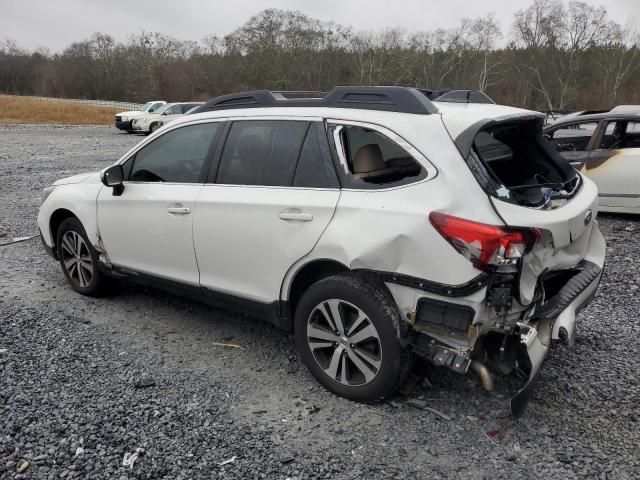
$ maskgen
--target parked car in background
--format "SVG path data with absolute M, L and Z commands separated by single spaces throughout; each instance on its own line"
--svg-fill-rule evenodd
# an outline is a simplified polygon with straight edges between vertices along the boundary
M 611 212 L 632 213 L 640 213 L 640 105 L 624 105 L 605 111 L 586 111 L 568 115 L 558 120 L 544 130 L 545 135 L 557 151 L 568 160 L 576 169 L 580 170 L 595 182 L 599 190 L 599 210 Z
M 188 111 L 193 109 L 203 104 L 203 102 L 178 102 L 174 103 L 167 103 L 156 111 L 140 117 L 133 120 L 132 125 L 133 132 L 149 134 L 153 132 L 165 124 L 170 122 L 182 116 Z
M 161 108 L 167 102 L 163 101 L 150 101 L 141 106 L 139 110 L 133 111 L 120 112 L 115 115 L 115 124 L 116 128 L 132 133 L 132 122 L 133 120 L 154 112 Z
M 372 403 L 390 396 L 406 379 L 414 355 L 462 374 L 475 371 L 487 391 L 493 389 L 493 372 L 528 378 L 511 403 L 515 415 L 522 414 L 552 339 L 573 344 L 577 312 L 592 300 L 602 275 L 606 245 L 597 224 L 597 188 L 546 143 L 542 135 L 543 114 L 489 103 L 430 101 L 423 91 L 401 87 L 337 87 L 321 98 L 289 98 L 281 93 L 262 91 L 226 95 L 212 100 L 144 140 L 103 171 L 60 180 L 46 189 L 37 219 L 46 251 L 57 259 L 71 287 L 83 295 L 99 295 L 111 278 L 131 278 L 211 303 L 236 308 L 294 332 L 300 359 L 327 389 L 350 399 Z
M 544 123 L 545 127 L 550 125 L 567 115 L 572 114 L 577 112 L 571 109 L 552 109 L 545 112 L 546 115 Z

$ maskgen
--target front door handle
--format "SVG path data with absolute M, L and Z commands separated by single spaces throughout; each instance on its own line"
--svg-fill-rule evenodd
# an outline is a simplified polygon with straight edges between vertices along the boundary
M 283 220 L 303 221 L 306 222 L 313 220 L 313 215 L 308 213 L 304 213 L 290 212 L 285 211 L 279 213 L 279 218 Z
M 191 209 L 187 207 L 168 207 L 166 211 L 172 214 L 184 215 L 189 214 L 191 213 Z

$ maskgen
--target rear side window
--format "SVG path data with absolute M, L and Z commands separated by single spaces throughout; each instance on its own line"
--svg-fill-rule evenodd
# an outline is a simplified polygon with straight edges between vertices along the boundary
M 640 122 L 636 122 L 623 120 L 608 122 L 599 145 L 599 149 L 610 149 L 612 150 L 634 148 L 640 148 Z
M 332 135 L 340 162 L 344 185 L 353 188 L 383 188 L 410 183 L 424 178 L 427 174 L 420 164 L 400 145 L 378 131 L 360 126 L 338 125 L 332 128 Z
M 130 181 L 152 182 L 201 183 L 201 173 L 212 145 L 220 133 L 222 126 L 219 122 L 185 126 L 168 132 L 144 147 L 136 153 L 129 177 Z
M 234 122 L 229 131 L 221 157 L 216 183 L 221 184 L 277 186 L 291 186 L 298 158 L 310 123 L 304 121 L 274 120 L 248 120 Z

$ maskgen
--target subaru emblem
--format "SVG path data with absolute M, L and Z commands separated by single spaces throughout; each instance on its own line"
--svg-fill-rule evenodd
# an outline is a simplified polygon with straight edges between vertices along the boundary
M 592 221 L 593 215 L 592 210 L 590 209 L 585 213 L 584 221 L 584 225 L 590 225 L 588 224 Z

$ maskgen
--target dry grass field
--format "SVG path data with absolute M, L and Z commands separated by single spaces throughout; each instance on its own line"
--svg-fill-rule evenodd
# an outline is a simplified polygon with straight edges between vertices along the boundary
M 121 110 L 97 106 L 31 99 L 26 97 L 0 95 L 0 124 L 47 124 L 70 125 L 109 125 L 113 123 L 115 113 Z

